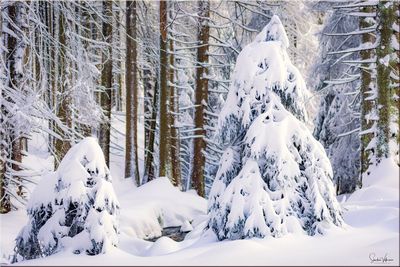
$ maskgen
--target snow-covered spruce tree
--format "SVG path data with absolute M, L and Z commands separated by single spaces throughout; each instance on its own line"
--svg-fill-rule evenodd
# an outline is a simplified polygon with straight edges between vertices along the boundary
M 15 254 L 13 258 L 13 262 L 47 256 L 64 249 L 69 249 L 75 253 L 85 252 L 89 255 L 104 253 L 111 247 L 117 245 L 118 240 L 117 235 L 118 231 L 117 216 L 119 205 L 112 186 L 110 173 L 105 163 L 104 155 L 95 138 L 87 137 L 70 149 L 61 162 L 56 172 L 44 176 L 32 194 L 27 207 L 29 218 L 27 225 L 22 229 L 16 239 Z
M 278 237 L 290 232 L 303 232 L 310 235 L 323 232 L 332 225 L 343 225 L 340 208 L 336 200 L 332 180 L 332 171 L 330 163 L 321 144 L 317 142 L 301 120 L 307 118 L 305 107 L 305 99 L 309 93 L 299 72 L 290 62 L 286 50 L 289 44 L 285 31 L 278 17 L 274 16 L 269 23 L 250 45 L 244 48 L 238 57 L 231 86 L 227 100 L 219 118 L 219 129 L 221 141 L 226 149 L 221 159 L 220 166 L 209 197 L 209 218 L 208 227 L 212 229 L 220 240 L 270 236 Z

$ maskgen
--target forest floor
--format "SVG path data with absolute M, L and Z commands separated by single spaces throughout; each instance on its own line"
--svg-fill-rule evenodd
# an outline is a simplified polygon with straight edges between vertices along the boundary
M 399 266 L 399 190 L 398 167 L 389 160 L 380 165 L 364 182 L 363 188 L 350 195 L 343 195 L 338 197 L 342 207 L 346 226 L 341 229 L 332 229 L 325 235 L 310 236 L 289 234 L 281 238 L 273 238 L 227 241 L 219 242 L 210 231 L 203 232 L 207 219 L 206 213 L 207 205 L 206 200 L 196 195 L 195 191 L 181 192 L 172 186 L 167 178 L 159 178 L 140 187 L 136 188 L 130 179 L 122 179 L 123 169 L 122 155 L 113 154 L 111 168 L 114 187 L 121 205 L 119 246 L 106 254 L 96 256 L 76 255 L 69 251 L 64 251 L 49 257 L 19 263 L 19 265 L 177 265 L 392 265 Z M 0 216 L 0 265 L 10 264 L 8 259 L 13 250 L 15 237 L 27 221 L 26 213 L 23 208 Z M 39 139 L 30 144 L 30 154 L 24 163 L 39 171 L 47 171 L 52 162 L 41 149 Z M 153 242 L 144 240 L 161 235 L 163 227 L 181 226 L 184 231 L 193 230 L 179 243 L 168 237 L 162 237 Z M 114 130 L 113 139 L 116 144 L 123 144 L 118 135 L 118 131 Z

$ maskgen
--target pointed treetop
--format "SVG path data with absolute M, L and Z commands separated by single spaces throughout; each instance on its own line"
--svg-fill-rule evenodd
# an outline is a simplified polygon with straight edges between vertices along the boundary
M 287 49 L 289 46 L 289 40 L 283 25 L 281 21 L 277 15 L 274 15 L 271 19 L 270 21 L 256 37 L 254 41 L 255 42 L 281 41 L 282 47 L 282 48 Z

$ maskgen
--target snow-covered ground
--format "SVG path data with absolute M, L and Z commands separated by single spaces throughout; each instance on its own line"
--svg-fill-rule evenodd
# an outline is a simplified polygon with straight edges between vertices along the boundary
M 69 252 L 63 252 L 46 258 L 23 262 L 22 265 L 183 265 L 191 264 L 202 265 L 214 264 L 239 265 L 348 265 L 353 264 L 368 265 L 374 260 L 386 259 L 388 264 L 399 265 L 399 200 L 398 179 L 394 172 L 399 170 L 392 166 L 391 173 L 387 172 L 389 166 L 385 166 L 385 173 L 377 172 L 367 181 L 365 187 L 342 201 L 344 216 L 347 227 L 342 230 L 335 229 L 324 236 L 287 235 L 281 238 L 275 238 L 229 241 L 218 242 L 210 232 L 201 235 L 205 219 L 206 201 L 191 192 L 183 193 L 172 186 L 166 178 L 159 178 L 139 188 L 132 187 L 129 180 L 119 181 L 116 186 L 121 206 L 120 224 L 121 230 L 119 247 L 114 249 L 108 254 L 96 256 L 76 255 Z M 1 245 L 2 255 L 8 255 L 12 250 L 14 237 L 27 220 L 22 210 L 1 216 Z M 186 220 L 191 221 L 195 228 L 182 242 L 176 242 L 166 236 L 154 242 L 145 241 L 140 238 L 159 234 L 161 230 L 160 221 L 166 226 L 178 226 L 184 224 Z
M 228 241 L 218 242 L 211 231 L 203 232 L 206 221 L 206 200 L 198 196 L 193 191 L 181 192 L 172 186 L 167 178 L 159 178 L 140 187 L 136 188 L 131 180 L 122 178 L 123 163 L 120 156 L 113 155 L 111 169 L 115 190 L 121 205 L 119 245 L 106 254 L 96 256 L 78 255 L 68 252 L 61 252 L 49 257 L 19 263 L 19 265 L 166 265 L 373 265 L 379 264 L 399 266 L 399 168 L 390 160 L 385 161 L 365 179 L 363 188 L 350 195 L 338 197 L 344 213 L 345 229 L 333 229 L 325 235 L 310 236 L 295 234 L 289 234 L 281 238 L 274 238 Z M 14 239 L 28 220 L 25 211 L 22 209 L 0 216 L 0 247 L 1 265 L 8 264 L 8 257 L 13 251 Z M 182 242 L 176 242 L 167 237 L 163 237 L 154 242 L 146 241 L 142 239 L 160 235 L 162 227 L 181 225 L 188 229 L 195 227 Z M 51 161 L 34 143 L 29 151 L 35 155 L 29 156 L 26 162 L 38 170 L 46 171 Z

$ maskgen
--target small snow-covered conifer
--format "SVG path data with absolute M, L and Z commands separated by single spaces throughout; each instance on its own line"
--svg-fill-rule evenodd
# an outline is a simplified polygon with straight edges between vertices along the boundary
M 35 189 L 30 198 L 27 209 L 29 217 L 28 223 L 20 232 L 16 240 L 15 254 L 13 262 L 47 256 L 55 253 L 63 249 L 69 249 L 75 253 L 85 252 L 86 254 L 93 255 L 106 252 L 110 247 L 118 245 L 118 231 L 117 216 L 119 208 L 119 204 L 113 189 L 110 173 L 106 165 L 102 151 L 95 138 L 89 137 L 84 139 L 70 149 L 55 172 L 45 175 Z
M 303 122 L 307 121 L 306 100 L 309 95 L 304 82 L 297 68 L 292 65 L 286 51 L 289 44 L 285 31 L 278 17 L 274 16 L 270 22 L 251 44 L 245 47 L 238 57 L 230 90 L 224 107 L 219 118 L 219 130 L 221 142 L 226 148 L 221 158 L 219 169 L 210 193 L 209 202 L 209 218 L 208 227 L 212 229 L 220 240 L 270 236 L 278 237 L 290 232 L 300 232 L 312 235 L 325 232 L 332 225 L 341 226 L 343 222 L 339 205 L 336 200 L 332 180 L 332 168 L 321 144 L 315 140 Z

